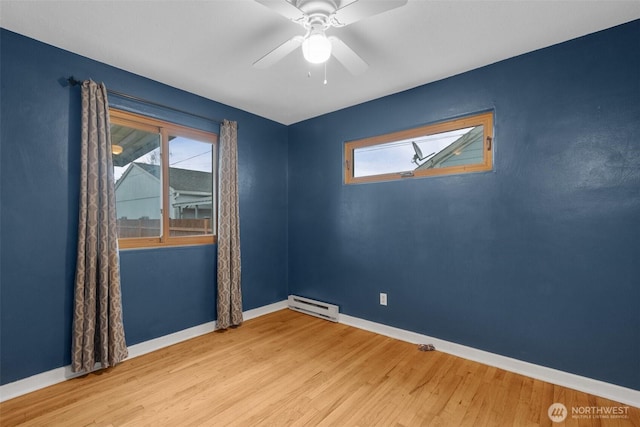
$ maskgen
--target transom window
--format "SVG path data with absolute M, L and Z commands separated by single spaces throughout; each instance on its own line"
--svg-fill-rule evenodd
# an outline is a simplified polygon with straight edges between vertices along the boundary
M 398 179 L 484 171 L 492 170 L 493 113 L 489 112 L 476 115 L 364 139 L 346 142 L 344 170 L 346 184 L 394 180 Z
M 119 248 L 129 248 L 214 243 L 216 227 L 216 159 L 217 135 L 123 111 L 110 109 L 112 150 L 114 169 Z

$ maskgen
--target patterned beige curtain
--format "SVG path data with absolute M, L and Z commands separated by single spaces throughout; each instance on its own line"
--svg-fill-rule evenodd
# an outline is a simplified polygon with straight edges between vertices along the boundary
M 72 344 L 72 371 L 77 372 L 92 372 L 97 361 L 104 368 L 115 365 L 128 356 L 122 319 L 119 260 L 116 223 L 114 179 L 111 151 L 109 115 L 106 86 L 85 80 L 82 85 L 81 176 L 79 225 Z
M 239 213 L 237 159 L 237 123 L 225 120 L 221 123 L 220 142 L 219 203 L 218 228 L 217 297 L 217 321 L 216 325 L 218 329 L 225 329 L 231 326 L 236 326 L 242 324 L 241 267 L 240 240 L 239 229 Z

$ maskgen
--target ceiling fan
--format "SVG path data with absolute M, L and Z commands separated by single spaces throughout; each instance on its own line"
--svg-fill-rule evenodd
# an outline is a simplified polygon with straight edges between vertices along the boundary
M 299 35 L 286 41 L 252 64 L 257 68 L 266 68 L 279 61 L 302 45 L 303 55 L 308 62 L 318 64 L 326 62 L 332 54 L 352 75 L 358 75 L 364 72 L 369 66 L 366 62 L 340 39 L 334 36 L 326 36 L 325 31 L 331 27 L 342 27 L 374 15 L 405 5 L 408 0 L 357 0 L 350 2 L 346 0 L 256 0 L 256 1 L 292 21 L 304 27 L 306 31 L 305 36 Z

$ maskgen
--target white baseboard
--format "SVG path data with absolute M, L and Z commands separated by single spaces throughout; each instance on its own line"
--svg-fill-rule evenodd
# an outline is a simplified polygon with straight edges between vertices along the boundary
M 503 356 L 386 325 L 346 315 L 340 314 L 340 323 L 416 344 L 431 343 L 440 351 L 460 357 L 544 381 L 584 392 L 640 408 L 640 391 L 600 381 Z M 70 366 L 65 366 L 0 386 L 0 402 L 82 375 L 71 372 Z M 129 359 L 208 333 L 215 330 L 215 322 L 210 322 L 128 347 Z M 287 308 L 287 300 L 243 312 L 243 317 L 245 321 Z
M 277 311 L 287 308 L 287 300 L 284 300 L 274 303 L 254 309 L 243 312 L 243 319 L 246 321 L 255 318 Z
M 569 373 L 492 353 L 401 329 L 342 314 L 341 313 L 339 322 L 351 326 L 404 341 L 417 344 L 433 344 L 437 350 L 463 358 L 499 368 L 554 384 L 602 397 L 618 402 L 640 408 L 640 391 Z
M 174 333 L 134 345 L 128 347 L 129 353 L 128 359 L 140 356 L 157 350 L 216 330 L 216 321 L 206 323 Z M 286 308 L 286 301 L 279 302 L 260 307 L 243 312 L 243 320 L 245 321 Z
M 61 382 L 86 374 L 84 373 L 73 373 L 70 366 L 64 366 L 23 379 L 0 386 L 0 402 L 5 401 Z M 208 322 L 203 324 L 154 339 L 130 346 L 128 348 L 129 355 L 127 359 L 131 359 L 157 350 L 213 331 L 216 329 L 216 322 Z M 285 300 L 272 304 L 243 312 L 243 320 L 248 320 L 276 311 L 286 308 L 287 304 Z

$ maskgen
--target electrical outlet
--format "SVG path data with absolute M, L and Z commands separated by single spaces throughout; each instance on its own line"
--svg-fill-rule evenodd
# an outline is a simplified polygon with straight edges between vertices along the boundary
M 386 306 L 387 304 L 387 294 L 385 293 L 380 293 L 380 305 Z

